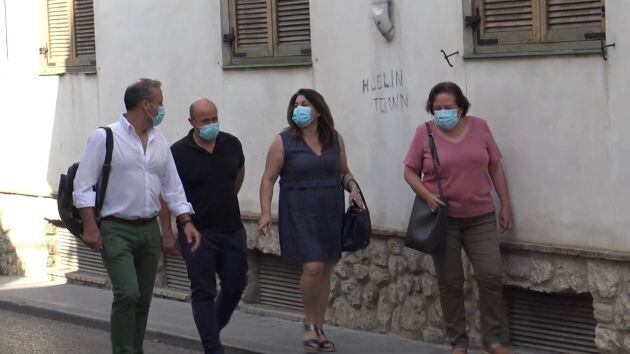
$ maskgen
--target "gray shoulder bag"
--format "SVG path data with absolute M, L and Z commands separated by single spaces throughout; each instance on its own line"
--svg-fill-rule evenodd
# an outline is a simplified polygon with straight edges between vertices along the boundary
M 405 240 L 405 246 L 431 255 L 438 255 L 443 253 L 445 249 L 448 223 L 448 198 L 444 196 L 443 190 L 440 177 L 440 163 L 430 124 L 425 122 L 429 139 L 429 144 L 435 172 L 440 198 L 446 205 L 438 208 L 437 212 L 432 212 L 427 204 L 423 199 L 416 195 L 407 229 Z

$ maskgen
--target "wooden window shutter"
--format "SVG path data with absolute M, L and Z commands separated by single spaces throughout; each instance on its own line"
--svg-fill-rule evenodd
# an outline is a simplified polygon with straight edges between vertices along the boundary
M 230 0 L 229 13 L 231 27 L 231 31 L 234 35 L 233 52 L 233 57 L 268 57 L 273 55 L 272 31 L 272 18 L 271 14 L 272 6 L 272 0 Z
M 276 26 L 274 33 L 275 52 L 277 56 L 311 55 L 310 11 L 309 6 L 309 0 L 276 0 L 274 12 L 274 22 Z
M 480 16 L 481 22 L 478 29 L 477 43 L 480 45 L 493 45 L 520 44 L 531 43 L 536 40 L 534 28 L 538 25 L 539 20 L 538 11 L 538 0 L 473 0 L 473 11 Z
M 72 44 L 72 36 L 71 21 L 72 11 L 69 0 L 44 0 L 44 43 L 40 51 L 42 58 L 42 66 L 41 71 L 45 74 L 55 74 L 65 72 L 66 68 L 72 64 L 72 57 L 73 53 Z
M 604 0 L 542 0 L 543 4 L 542 8 L 545 9 L 545 15 L 542 19 L 543 37 L 543 42 L 557 42 L 584 41 L 586 33 L 605 33 L 604 12 Z
M 73 0 L 74 6 L 73 10 L 74 18 L 74 31 L 75 65 L 86 66 L 95 65 L 96 59 L 94 15 L 93 0 Z

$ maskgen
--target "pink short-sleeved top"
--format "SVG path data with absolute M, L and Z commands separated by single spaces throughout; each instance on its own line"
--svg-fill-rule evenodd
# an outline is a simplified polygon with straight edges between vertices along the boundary
M 477 117 L 470 117 L 470 127 L 464 136 L 457 143 L 441 135 L 433 120 L 430 123 L 441 164 L 440 174 L 445 196 L 449 198 L 449 217 L 470 218 L 494 212 L 495 208 L 491 193 L 493 188 L 489 170 L 490 165 L 501 160 L 501 153 L 485 120 Z M 404 164 L 418 172 L 423 174 L 423 182 L 426 188 L 433 193 L 438 193 L 433 163 L 429 146 L 429 140 L 424 122 L 417 129 L 408 151 Z

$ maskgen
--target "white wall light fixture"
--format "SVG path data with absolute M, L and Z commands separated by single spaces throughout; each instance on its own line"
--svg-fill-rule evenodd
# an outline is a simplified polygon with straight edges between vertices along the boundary
M 391 21 L 389 13 L 389 1 L 382 1 L 373 4 L 371 8 L 372 16 L 373 20 L 379 31 L 389 42 L 393 39 L 394 31 L 393 32 L 394 27 Z

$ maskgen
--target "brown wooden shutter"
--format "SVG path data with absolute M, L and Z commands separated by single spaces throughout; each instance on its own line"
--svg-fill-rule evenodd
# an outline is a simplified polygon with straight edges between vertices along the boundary
M 545 15 L 542 19 L 543 37 L 543 42 L 556 42 L 585 41 L 585 33 L 605 33 L 605 26 L 603 12 L 604 0 L 542 0 Z
M 310 17 L 309 0 L 276 0 L 274 15 L 274 21 L 276 28 L 274 35 L 275 53 L 278 56 L 310 55 L 311 51 L 310 46 L 311 37 L 310 32 Z
M 65 72 L 65 67 L 72 65 L 72 35 L 71 22 L 72 10 L 68 0 L 44 0 L 44 25 L 45 29 L 44 34 L 44 43 L 42 49 L 40 49 L 42 57 L 42 73 L 47 74 L 55 74 Z
M 74 33 L 75 55 L 75 65 L 94 65 L 96 60 L 95 53 L 95 36 L 94 15 L 93 0 L 73 0 L 74 6 Z
M 272 0 L 230 0 L 230 8 L 229 10 L 231 30 L 235 37 L 233 44 L 233 56 L 237 58 L 240 57 L 268 57 L 273 55 L 272 32 L 272 18 L 271 14 L 272 6 Z
M 538 23 L 537 8 L 538 0 L 473 0 L 474 11 L 478 13 L 481 19 L 477 41 L 479 45 L 495 45 L 516 44 L 531 43 L 535 40 L 534 35 L 534 28 Z

